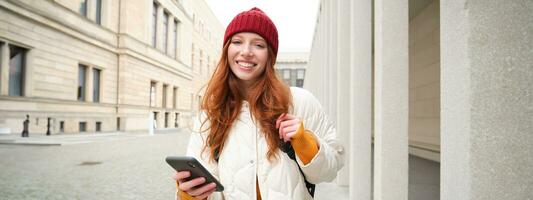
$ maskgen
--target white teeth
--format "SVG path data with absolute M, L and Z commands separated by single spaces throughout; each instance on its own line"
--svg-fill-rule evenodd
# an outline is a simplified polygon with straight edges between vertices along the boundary
M 243 67 L 250 68 L 256 65 L 252 63 L 249 63 L 240 61 L 236 62 L 241 66 Z

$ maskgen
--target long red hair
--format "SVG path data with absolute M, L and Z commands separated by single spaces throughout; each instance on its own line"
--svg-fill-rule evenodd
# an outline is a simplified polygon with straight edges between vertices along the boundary
M 239 91 L 239 78 L 231 71 L 228 60 L 228 50 L 231 40 L 227 40 L 223 47 L 222 54 L 215 70 L 208 84 L 202 100 L 200 109 L 205 113 L 206 117 L 201 126 L 201 132 L 208 131 L 208 135 L 204 146 L 202 152 L 208 151 L 210 160 L 214 161 L 218 159 L 218 155 L 223 149 L 233 124 L 239 115 L 244 100 L 248 101 L 254 122 L 259 125 L 260 130 L 266 139 L 268 146 L 267 158 L 270 162 L 276 157 L 279 147 L 284 142 L 279 139 L 278 132 L 275 126 L 276 119 L 283 113 L 288 113 L 290 108 L 292 108 L 292 98 L 289 87 L 279 78 L 274 68 L 276 60 L 276 55 L 270 46 L 268 46 L 268 59 L 266 63 L 265 69 L 256 82 L 250 87 L 248 96 L 244 96 Z M 209 127 L 204 127 L 205 123 L 209 121 Z

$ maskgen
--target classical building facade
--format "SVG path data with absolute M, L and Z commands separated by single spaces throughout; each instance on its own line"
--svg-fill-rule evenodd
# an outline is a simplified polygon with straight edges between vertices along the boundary
M 281 78 L 285 81 L 288 85 L 296 87 L 303 87 L 305 78 L 305 71 L 307 66 L 307 62 L 309 54 L 305 52 L 279 52 L 277 58 L 275 66 L 276 70 Z
M 225 29 L 206 3 L 203 1 L 193 1 L 192 14 L 193 25 L 191 50 L 191 57 L 193 73 L 198 79 L 194 83 L 193 87 L 195 92 L 193 102 L 194 107 L 198 108 L 200 102 L 208 80 L 209 80 L 219 60 L 223 44 L 223 37 Z
M 199 56 L 195 62 L 192 44 L 198 43 L 195 31 L 198 27 L 195 18 L 204 18 L 207 25 L 215 27 L 211 30 L 213 35 L 222 35 L 221 26 L 203 1 L 153 0 L 145 0 L 136 2 L 107 0 L 53 0 L 41 1 L 19 0 L 2 0 L 0 4 L 0 70 L 0 132 L 19 134 L 22 130 L 22 123 L 26 115 L 30 115 L 30 135 L 46 133 L 47 119 L 50 118 L 53 133 L 66 133 L 112 131 L 145 131 L 151 128 L 174 128 L 186 124 L 195 106 L 194 101 L 199 86 L 205 79 L 194 63 L 215 58 L 220 50 L 219 41 L 211 40 L 203 43 L 202 48 L 210 58 Z M 196 11 L 198 7 L 202 7 L 201 11 Z
M 417 188 L 427 193 L 436 192 L 440 199 L 527 199 L 533 196 L 533 176 L 529 175 L 533 168 L 533 139 L 533 50 L 533 3 L 527 0 L 509 1 L 487 1 L 465 0 L 449 1 L 427 0 L 362 0 L 336 1 L 322 0 L 306 75 L 304 86 L 316 95 L 337 125 L 338 136 L 348 149 L 349 158 L 346 166 L 339 174 L 337 182 L 342 185 L 349 185 L 350 199 L 368 199 L 407 200 L 415 197 L 408 196 L 415 188 L 409 188 L 409 179 L 408 172 L 409 166 L 408 155 L 414 155 L 440 163 L 440 185 L 435 188 Z

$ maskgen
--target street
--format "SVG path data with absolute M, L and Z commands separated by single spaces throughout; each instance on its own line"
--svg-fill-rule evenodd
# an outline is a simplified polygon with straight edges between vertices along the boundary
M 165 163 L 164 158 L 168 155 L 184 155 L 189 136 L 189 132 L 181 131 L 165 131 L 165 133 L 152 135 L 142 134 L 119 134 L 79 136 L 79 135 L 45 137 L 27 139 L 32 141 L 40 140 L 49 143 L 59 142 L 62 146 L 21 145 L 0 144 L 0 193 L 3 199 L 15 200 L 32 199 L 174 199 L 175 185 L 171 177 L 173 170 Z M 325 183 L 317 185 L 315 199 L 348 199 L 348 187 L 340 187 L 333 183 Z
M 89 143 L 58 146 L 34 146 L 12 145 L 0 145 L 0 193 L 3 199 L 17 200 L 22 199 L 174 199 L 175 184 L 171 178 L 172 170 L 164 161 L 165 156 L 184 154 L 189 135 L 185 133 L 168 134 L 157 134 L 152 136 L 136 137 L 125 139 L 93 142 Z

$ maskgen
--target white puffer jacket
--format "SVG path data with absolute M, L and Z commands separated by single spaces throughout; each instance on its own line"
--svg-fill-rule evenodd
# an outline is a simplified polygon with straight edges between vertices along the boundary
M 208 151 L 201 155 L 201 151 L 205 141 L 206 133 L 192 133 L 187 151 L 187 155 L 196 157 L 221 183 L 226 189 L 222 192 L 215 192 L 207 199 L 243 200 L 256 198 L 256 177 L 257 177 L 262 200 L 296 200 L 313 199 L 309 194 L 305 186 L 304 178 L 299 170 L 296 162 L 288 157 L 286 153 L 280 151 L 278 159 L 272 163 L 268 161 L 266 155 L 268 147 L 265 139 L 252 119 L 247 102 L 244 102 L 241 112 L 230 132 L 223 150 L 220 154 L 218 163 L 208 161 Z M 344 164 L 344 150 L 336 138 L 336 130 L 324 113 L 317 99 L 307 90 L 293 87 L 291 91 L 293 96 L 294 114 L 304 122 L 306 129 L 312 131 L 317 137 L 320 146 L 318 152 L 309 164 L 305 165 L 296 156 L 297 160 L 309 182 L 316 184 L 321 182 L 332 181 Z M 199 130 L 200 118 L 195 121 L 195 130 Z

